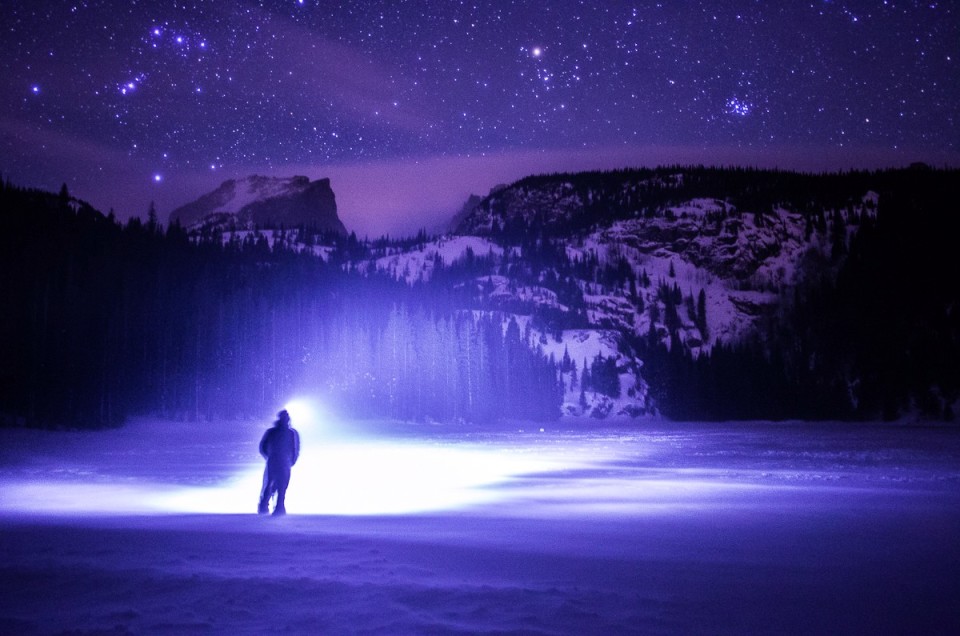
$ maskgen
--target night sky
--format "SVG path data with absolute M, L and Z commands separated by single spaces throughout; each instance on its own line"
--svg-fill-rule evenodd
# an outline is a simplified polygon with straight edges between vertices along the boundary
M 736 164 L 816 170 L 897 166 L 920 160 L 936 165 L 960 166 L 960 11 L 952 2 L 874 1 L 453 2 L 437 1 L 330 3 L 313 0 L 264 2 L 76 1 L 4 0 L 0 9 L 0 171 L 16 183 L 56 190 L 65 181 L 73 194 L 123 218 L 144 213 L 153 199 L 162 216 L 229 178 L 252 174 L 330 176 L 345 224 L 363 234 L 407 231 L 453 213 L 468 194 L 536 172 L 676 163 Z

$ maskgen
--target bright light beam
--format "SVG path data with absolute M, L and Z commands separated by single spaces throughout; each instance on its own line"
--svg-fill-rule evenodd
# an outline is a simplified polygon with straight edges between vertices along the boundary
M 765 467 L 754 479 L 745 468 L 736 479 L 723 470 L 663 468 L 648 463 L 647 457 L 654 452 L 643 436 L 585 439 L 523 434 L 468 443 L 464 436 L 452 435 L 428 439 L 361 439 L 333 429 L 333 421 L 311 400 L 293 400 L 286 407 L 302 435 L 301 459 L 293 469 L 286 509 L 293 515 L 389 515 L 462 510 L 524 517 L 599 514 L 627 515 L 755 504 L 760 493 L 779 490 L 796 480 L 770 481 L 771 470 Z M 254 514 L 262 482 L 263 462 L 247 453 L 232 477 L 208 486 L 188 484 L 210 469 L 205 458 L 215 462 L 225 454 L 216 443 L 190 463 L 128 463 L 131 451 L 108 453 L 98 459 L 99 469 L 64 469 L 53 456 L 47 469 L 32 463 L 25 479 L 5 478 L 0 486 L 0 514 Z M 163 435 L 152 438 L 148 429 L 118 443 L 149 439 L 158 445 L 159 456 L 177 455 L 180 436 Z M 63 478 L 49 478 L 59 469 Z M 35 479 L 39 469 L 47 478 Z
M 304 442 L 299 463 L 293 468 L 291 482 L 287 495 L 287 509 L 290 513 L 348 515 L 400 514 L 441 510 L 451 510 L 495 501 L 498 496 L 493 487 L 525 474 L 556 470 L 556 463 L 519 454 L 446 445 L 405 442 L 337 442 L 325 444 L 321 442 Z M 254 510 L 262 478 L 262 466 L 247 471 L 222 487 L 185 489 L 162 497 L 161 507 L 183 512 L 237 513 Z

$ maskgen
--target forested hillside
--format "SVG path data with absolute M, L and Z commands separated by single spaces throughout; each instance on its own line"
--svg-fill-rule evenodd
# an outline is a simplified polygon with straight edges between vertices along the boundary
M 559 413 L 556 365 L 521 342 L 519 328 L 505 316 L 457 311 L 443 294 L 431 295 L 375 273 L 359 273 L 341 264 L 362 248 L 351 237 L 338 238 L 328 262 L 294 246 L 294 241 L 273 240 L 251 234 L 244 241 L 192 240 L 177 224 L 164 230 L 153 217 L 121 224 L 69 196 L 24 190 L 5 184 L 0 195 L 0 327 L 0 419 L 7 425 L 98 427 L 120 424 L 132 413 L 203 420 L 214 417 L 267 417 L 298 392 L 321 396 L 334 408 L 351 415 L 442 419 L 555 418 Z
M 740 169 L 668 168 L 529 177 L 472 202 L 459 217 L 458 234 L 369 240 L 303 226 L 220 230 L 205 225 L 191 234 L 176 224 L 163 228 L 153 214 L 122 224 L 72 197 L 3 186 L 0 195 L 0 393 L 0 421 L 8 425 L 92 427 L 116 425 L 133 413 L 192 419 L 266 417 L 294 395 L 312 394 L 347 416 L 479 421 L 661 415 L 676 419 L 953 419 L 960 399 L 960 298 L 952 233 L 958 172 L 917 166 L 910 169 L 823 175 Z
M 642 376 L 656 410 L 675 419 L 894 419 L 903 415 L 952 420 L 960 394 L 960 295 L 951 228 L 958 211 L 954 191 L 960 172 L 915 165 L 907 169 L 815 175 L 769 170 L 676 167 L 533 176 L 492 192 L 459 221 L 458 231 L 490 237 L 508 255 L 514 245 L 523 255 L 520 280 L 555 292 L 554 300 L 527 309 L 557 329 L 588 324 L 617 328 L 632 356 L 643 363 Z

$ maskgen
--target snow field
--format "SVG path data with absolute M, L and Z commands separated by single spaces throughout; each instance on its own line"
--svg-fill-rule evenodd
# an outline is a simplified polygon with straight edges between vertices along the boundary
M 251 513 L 213 514 L 191 510 L 122 510 L 123 495 L 112 510 L 99 510 L 90 498 L 58 510 L 52 492 L 68 500 L 71 486 L 99 486 L 98 497 L 135 488 L 142 499 L 213 488 L 226 498 L 239 475 L 257 474 L 262 467 L 254 446 L 265 425 L 231 423 L 196 425 L 141 421 L 121 430 L 96 434 L 0 430 L 0 530 L 4 554 L 0 567 L 0 633 L 265 633 L 456 634 L 843 633 L 955 633 L 959 627 L 960 437 L 955 429 L 745 424 L 716 425 L 647 423 L 643 428 L 556 428 L 534 426 L 487 428 L 333 422 L 326 417 L 303 427 L 310 440 L 294 472 L 286 518 L 252 515 L 255 493 L 243 493 Z M 418 513 L 396 511 L 307 514 L 292 503 L 311 489 L 364 494 L 348 482 L 362 478 L 396 496 L 392 481 L 427 490 L 447 475 L 487 475 L 492 465 L 509 476 L 467 484 L 465 492 L 484 492 L 483 499 L 436 500 Z M 329 472 L 318 465 L 336 460 L 322 449 L 355 451 Z M 24 491 L 24 482 L 50 486 L 50 490 Z

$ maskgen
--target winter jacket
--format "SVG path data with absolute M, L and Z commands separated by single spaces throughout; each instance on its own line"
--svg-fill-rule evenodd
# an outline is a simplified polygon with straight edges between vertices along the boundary
M 285 425 L 277 424 L 264 433 L 259 446 L 259 453 L 270 463 L 276 463 L 286 466 L 293 466 L 298 459 L 300 448 L 299 434 L 296 430 Z

